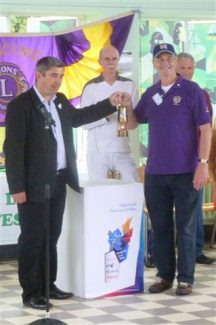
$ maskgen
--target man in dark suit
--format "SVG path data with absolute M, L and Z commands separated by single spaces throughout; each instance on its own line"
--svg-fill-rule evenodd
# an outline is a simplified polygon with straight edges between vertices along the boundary
M 66 183 L 75 190 L 80 192 L 76 163 L 76 159 L 72 136 L 72 127 L 77 127 L 100 119 L 116 111 L 115 106 L 121 102 L 122 93 L 117 92 L 95 105 L 78 110 L 71 106 L 64 94 L 58 92 L 64 73 L 64 65 L 59 59 L 52 57 L 44 57 L 36 63 L 36 82 L 33 87 L 10 102 L 7 108 L 6 121 L 6 136 L 4 146 L 6 161 L 6 173 L 10 192 L 17 204 L 20 220 L 21 233 L 18 240 L 18 249 L 19 279 L 23 292 L 22 296 L 24 305 L 38 309 L 46 309 L 45 290 L 45 232 L 46 228 L 45 215 L 45 201 L 49 203 L 50 231 L 50 299 L 63 299 L 71 297 L 72 293 L 64 292 L 56 287 L 54 283 L 57 275 L 57 242 L 60 235 L 65 204 L 66 192 Z

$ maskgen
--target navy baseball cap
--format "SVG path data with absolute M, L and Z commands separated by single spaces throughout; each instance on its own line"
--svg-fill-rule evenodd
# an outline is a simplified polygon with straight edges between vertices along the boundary
M 171 53 L 169 54 L 176 55 L 173 45 L 172 45 L 168 43 L 160 43 L 162 44 L 158 44 L 154 47 L 153 52 L 153 58 L 157 57 L 159 55 L 164 52 Z

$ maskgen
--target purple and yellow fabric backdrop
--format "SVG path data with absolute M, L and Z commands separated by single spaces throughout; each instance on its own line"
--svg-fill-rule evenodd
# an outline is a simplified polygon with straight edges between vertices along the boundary
M 60 91 L 64 92 L 68 99 L 77 104 L 83 88 L 86 82 L 100 73 L 100 66 L 98 62 L 98 56 L 101 48 L 108 44 L 112 44 L 117 47 L 121 54 L 128 36 L 133 19 L 133 14 L 128 14 L 123 16 L 99 23 L 92 24 L 88 26 L 65 33 L 48 35 L 10 34 L 1 34 L 0 41 L 0 153 L 2 150 L 2 144 L 4 140 L 4 125 L 6 109 L 8 102 L 18 95 L 26 90 L 34 84 L 35 68 L 36 61 L 42 57 L 47 56 L 55 56 L 61 59 L 65 64 L 65 76 Z

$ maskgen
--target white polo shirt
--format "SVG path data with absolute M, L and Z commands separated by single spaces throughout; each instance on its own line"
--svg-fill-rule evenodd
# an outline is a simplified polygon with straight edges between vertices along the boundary
M 87 151 L 94 152 L 131 152 L 127 137 L 118 137 L 117 132 L 118 127 L 117 118 L 117 111 L 106 118 L 102 118 L 101 120 L 85 125 L 84 128 L 88 130 L 87 143 Z M 83 91 L 81 102 L 81 108 L 87 106 L 94 104 L 106 98 L 110 97 L 111 94 L 117 91 L 125 92 L 129 93 L 132 97 L 134 108 L 137 101 L 137 94 L 136 87 L 135 83 L 131 80 L 123 77 L 118 76 L 115 82 L 111 85 L 104 80 L 102 76 L 100 76 L 87 83 Z

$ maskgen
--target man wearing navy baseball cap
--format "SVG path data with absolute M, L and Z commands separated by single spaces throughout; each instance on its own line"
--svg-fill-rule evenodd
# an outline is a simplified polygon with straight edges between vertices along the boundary
M 194 281 L 195 263 L 196 227 L 197 219 L 197 204 L 199 196 L 199 191 L 204 185 L 208 176 L 208 161 L 211 138 L 211 119 L 203 92 L 197 84 L 189 80 L 184 79 L 176 74 L 177 59 L 173 45 L 166 43 L 156 45 L 153 51 L 153 64 L 160 78 L 159 82 L 148 88 L 142 96 L 134 110 L 129 98 L 124 97 L 128 108 L 128 120 L 127 127 L 131 129 L 137 126 L 137 123 L 149 123 L 149 137 L 148 158 L 145 170 L 145 190 L 146 204 L 153 228 L 154 238 L 154 256 L 157 269 L 156 280 L 149 288 L 150 293 L 160 293 L 172 287 L 176 275 L 178 284 L 175 291 L 176 295 L 187 295 L 191 293 Z M 177 232 L 177 259 L 175 247 L 175 228 Z

